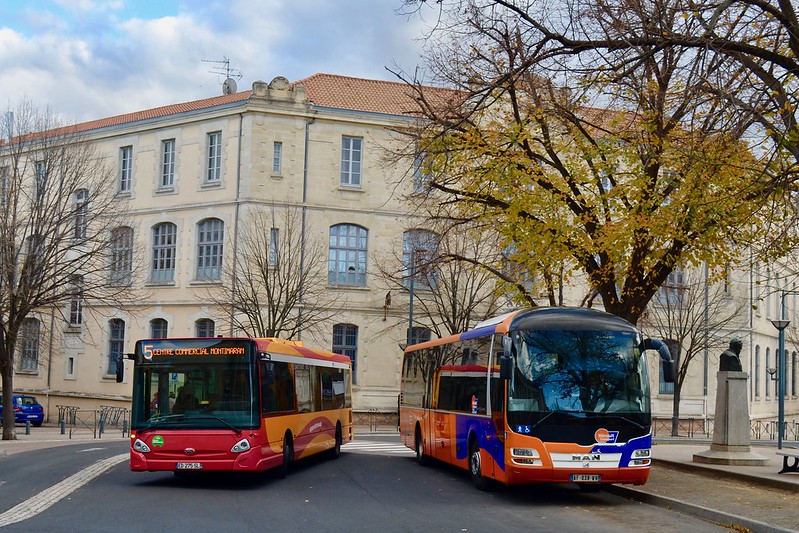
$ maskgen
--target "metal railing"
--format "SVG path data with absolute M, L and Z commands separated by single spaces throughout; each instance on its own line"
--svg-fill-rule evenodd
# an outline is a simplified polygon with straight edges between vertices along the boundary
M 677 436 L 691 438 L 712 438 L 714 429 L 714 419 L 695 418 L 682 418 L 678 421 L 677 430 Z M 750 425 L 750 438 L 754 441 L 777 441 L 778 433 L 778 422 L 773 420 L 764 421 L 760 420 L 751 420 Z M 667 437 L 672 436 L 672 419 L 653 419 L 652 431 L 654 437 Z M 799 420 L 784 421 L 783 432 L 783 441 L 799 442 Z
M 110 428 L 120 431 L 123 437 L 127 435 L 130 424 L 130 409 L 113 406 L 100 406 L 100 409 L 81 409 L 77 406 L 57 405 L 58 411 L 58 420 L 61 430 L 61 434 L 68 434 L 70 439 L 75 435 L 86 434 L 91 434 L 94 439 L 102 438 L 103 434 Z

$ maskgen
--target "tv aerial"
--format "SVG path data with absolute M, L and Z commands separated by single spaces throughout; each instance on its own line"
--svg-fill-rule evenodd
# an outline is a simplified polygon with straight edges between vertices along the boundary
M 226 76 L 222 84 L 222 94 L 225 95 L 232 94 L 237 92 L 237 80 L 241 79 L 244 76 L 240 70 L 230 67 L 230 60 L 226 57 L 223 56 L 223 60 L 201 60 L 203 62 L 216 64 L 209 72 L 218 76 Z

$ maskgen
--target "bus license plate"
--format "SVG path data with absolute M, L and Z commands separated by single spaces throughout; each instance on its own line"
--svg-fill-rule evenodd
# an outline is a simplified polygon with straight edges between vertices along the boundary
M 182 469 L 180 470 L 186 469 L 191 470 L 202 469 L 202 463 L 196 462 L 177 462 L 176 465 L 176 469 Z
M 594 474 L 571 474 L 571 482 L 600 482 L 601 479 L 600 475 Z

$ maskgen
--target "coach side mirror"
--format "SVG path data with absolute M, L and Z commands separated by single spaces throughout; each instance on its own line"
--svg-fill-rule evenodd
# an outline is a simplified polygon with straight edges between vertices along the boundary
M 506 380 L 511 379 L 513 371 L 513 358 L 508 355 L 504 354 L 499 358 L 500 366 L 500 378 Z
M 643 350 L 657 350 L 660 355 L 664 382 L 669 383 L 674 383 L 675 379 L 675 375 L 674 362 L 667 345 L 663 340 L 646 338 L 643 343 Z
M 124 378 L 124 355 L 118 355 L 115 362 L 116 364 L 116 382 L 119 383 L 123 382 Z

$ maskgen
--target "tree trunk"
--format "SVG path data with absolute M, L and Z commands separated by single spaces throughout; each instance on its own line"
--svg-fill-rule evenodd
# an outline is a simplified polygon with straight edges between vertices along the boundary
M 679 406 L 680 400 L 680 395 L 681 389 L 677 383 L 675 383 L 673 398 L 673 408 L 672 423 L 671 436 L 675 437 L 679 435 L 678 431 L 679 427 L 680 410 Z
M 0 354 L 0 372 L 2 375 L 3 407 L 3 411 L 2 415 L 3 419 L 2 440 L 15 440 L 15 415 L 13 409 L 13 361 L 8 360 L 5 354 Z

